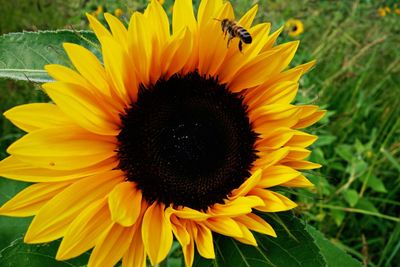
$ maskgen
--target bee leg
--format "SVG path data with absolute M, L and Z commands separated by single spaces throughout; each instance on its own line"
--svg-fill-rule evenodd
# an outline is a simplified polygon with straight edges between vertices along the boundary
M 224 31 L 224 39 L 225 41 L 226 37 L 228 31 L 226 31 L 228 30 Z
M 228 49 L 229 47 L 229 45 L 231 41 L 234 37 L 235 36 L 230 35 L 228 39 L 227 46 Z
M 242 42 L 240 39 L 238 46 L 240 52 L 242 53 Z

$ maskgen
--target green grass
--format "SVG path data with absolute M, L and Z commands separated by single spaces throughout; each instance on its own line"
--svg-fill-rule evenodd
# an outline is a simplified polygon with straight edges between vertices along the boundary
M 377 16 L 377 8 L 382 5 L 376 1 L 343 1 L 333 4 L 328 1 L 264 1 L 256 1 L 262 4 L 256 21 L 273 21 L 273 29 L 278 29 L 288 18 L 298 18 L 304 22 L 305 31 L 299 38 L 302 42 L 293 64 L 301 63 L 317 58 L 318 65 L 302 79 L 298 102 L 318 104 L 330 111 L 322 122 L 310 130 L 321 137 L 313 147 L 312 159 L 325 165 L 322 169 L 307 173 L 316 185 L 315 194 L 305 190 L 295 192 L 300 203 L 298 211 L 303 218 L 356 257 L 370 266 L 394 266 L 400 259 L 400 155 L 400 48 L 400 16 L 392 13 L 384 17 Z M 19 1 L 20 7 L 10 3 L 0 6 L 0 14 L 6 14 L 0 21 L 0 33 L 29 29 L 52 29 L 71 25 L 75 28 L 86 27 L 82 12 L 93 10 L 98 2 L 92 1 L 82 7 L 79 0 L 67 5 L 62 1 L 38 1 Z M 4 111 L 13 106 L 24 103 L 47 100 L 46 96 L 31 84 L 0 80 L 0 112 Z M 5 148 L 22 134 L 1 117 L 0 158 L 6 157 Z M 125 11 L 142 8 L 144 2 L 123 2 L 119 5 L 114 3 L 107 9 L 112 10 L 118 6 L 122 7 Z M 251 6 L 250 2 L 235 0 L 234 4 L 238 17 Z M 277 42 L 292 40 L 284 32 Z M 166 1 L 167 11 L 173 1 Z M 392 7 L 392 3 L 385 2 Z

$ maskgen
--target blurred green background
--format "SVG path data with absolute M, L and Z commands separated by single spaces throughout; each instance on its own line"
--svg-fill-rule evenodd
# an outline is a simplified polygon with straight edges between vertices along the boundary
M 300 204 L 296 211 L 300 217 L 323 232 L 326 236 L 368 266 L 396 266 L 400 260 L 400 77 L 400 4 L 395 1 L 326 1 L 308 0 L 300 1 L 282 0 L 232 1 L 238 18 L 255 3 L 261 5 L 255 22 L 271 21 L 274 31 L 291 19 L 299 19 L 304 27 L 304 32 L 296 36 L 293 25 L 287 26 L 279 39 L 278 43 L 299 39 L 301 44 L 292 66 L 314 59 L 318 60 L 317 66 L 301 80 L 301 89 L 296 102 L 318 104 L 329 111 L 323 121 L 308 131 L 321 136 L 313 148 L 312 160 L 324 165 L 323 169 L 306 173 L 316 185 L 314 192 L 299 190 L 289 192 L 295 196 Z M 90 12 L 103 21 L 103 12 L 114 13 L 127 22 L 131 13 L 145 8 L 147 1 L 104 1 L 0 0 L 0 34 L 24 30 L 31 31 L 65 28 L 74 29 L 88 29 L 84 13 Z M 0 112 L 22 103 L 46 101 L 46 97 L 40 90 L 39 85 L 0 79 Z M 23 134 L 0 116 L 0 159 L 6 157 L 6 147 Z M 20 227 L 22 233 L 30 219 L 14 219 L 2 218 L 1 246 L 16 237 L 5 234 L 8 228 Z M 0 204 L 8 199 L 26 185 L 21 183 L 9 185 L 6 180 L 0 179 Z M 170 16 L 173 0 L 166 0 L 163 4 Z

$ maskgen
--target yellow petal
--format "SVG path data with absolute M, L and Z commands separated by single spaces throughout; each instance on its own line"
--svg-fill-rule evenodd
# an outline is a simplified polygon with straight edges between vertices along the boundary
M 144 248 L 141 234 L 140 229 L 141 228 L 137 228 L 133 236 L 130 246 L 126 252 L 123 258 L 122 265 L 124 267 L 146 267 L 146 252 Z
M 204 0 L 200 2 L 200 3 L 197 16 L 198 25 L 201 25 L 206 23 L 215 18 L 214 16 L 219 9 L 223 6 L 223 1 L 221 0 Z
M 268 39 L 268 34 L 270 30 L 270 23 L 263 23 L 257 25 L 252 28 L 248 29 L 248 33 L 249 32 L 253 40 L 251 44 L 243 46 L 242 53 L 238 53 L 238 48 L 236 43 L 237 39 L 233 39 L 234 43 L 232 43 L 232 47 L 230 47 L 227 55 L 224 62 L 221 66 L 220 70 L 218 71 L 218 75 L 222 83 L 227 82 L 233 79 L 236 74 L 241 68 L 243 66 L 254 59 L 259 53 Z
M 127 30 L 121 21 L 110 13 L 104 13 L 104 17 L 110 27 L 113 36 L 116 42 L 120 43 L 124 48 L 126 50 L 127 50 L 127 46 L 128 32 Z
M 264 94 L 257 99 L 257 102 L 253 103 L 253 105 L 257 106 L 261 106 L 275 104 L 290 104 L 294 99 L 297 94 L 298 90 L 299 84 L 294 82 L 289 81 L 285 81 L 287 82 L 278 83 L 273 86 L 264 89 Z
M 238 188 L 233 190 L 230 197 L 228 198 L 233 199 L 234 199 L 240 196 L 244 196 L 247 195 L 248 192 L 258 184 L 262 176 L 262 171 L 261 169 L 257 169 L 246 181 L 242 183 L 242 185 Z
M 95 33 L 98 39 L 99 39 L 102 37 L 107 36 L 111 37 L 111 35 L 109 31 L 93 16 L 88 13 L 86 13 L 87 19 L 88 17 L 90 27 Z
M 286 127 L 287 128 L 293 127 L 299 120 L 298 114 L 298 110 L 296 106 L 286 105 L 281 105 L 271 105 L 260 107 L 254 114 L 250 114 L 250 118 L 252 118 L 253 123 L 255 131 L 263 136 L 268 135 L 271 131 L 271 129 L 282 128 Z
M 74 124 L 56 105 L 48 103 L 31 103 L 33 104 L 28 104 L 17 106 L 5 112 L 4 116 L 8 119 L 15 125 L 26 132 L 30 132 L 35 130 L 47 128 Z
M 263 134 L 259 140 L 257 140 L 256 145 L 258 151 L 263 151 L 267 149 L 277 149 L 285 145 L 292 138 L 294 134 L 293 130 L 289 128 L 281 127 L 281 128 L 270 130 L 272 131 L 268 132 L 263 133 Z
M 270 224 L 269 224 L 263 219 L 257 215 L 253 213 L 248 213 L 250 214 L 239 216 L 234 219 L 247 227 L 252 230 L 257 232 L 275 237 L 277 236 L 274 230 Z
M 28 163 L 21 161 L 15 156 L 10 156 L 0 161 L 0 176 L 15 180 L 29 182 L 54 182 L 67 181 L 109 171 L 116 168 L 118 165 L 118 160 L 114 158 L 110 158 L 106 160 L 85 168 L 80 169 L 64 170 L 53 170 L 45 168 L 41 168 L 35 167 Z
M 132 240 L 134 232 L 134 227 L 124 227 L 118 224 L 114 224 L 109 230 L 109 231 L 102 235 L 96 243 L 96 245 L 93 250 L 89 259 L 88 267 L 92 267 L 113 266 L 120 260 L 128 249 Z
M 137 220 L 140 214 L 141 208 L 142 194 L 140 190 L 137 190 L 135 184 L 131 182 L 125 182 L 116 186 L 110 194 L 108 199 L 111 216 L 113 221 L 118 223 L 123 226 L 127 227 L 133 225 Z
M 240 223 L 238 223 L 239 226 L 242 232 L 242 237 L 235 237 L 235 239 L 243 243 L 248 245 L 257 246 L 257 242 L 254 236 L 248 228 L 244 225 Z
M 213 75 L 222 63 L 228 51 L 227 46 L 227 41 L 224 40 L 223 34 L 221 30 L 220 22 L 213 19 L 216 18 L 220 19 L 223 18 L 234 19 L 233 9 L 230 3 L 226 2 L 220 9 L 214 10 L 215 12 L 214 17 L 206 21 L 205 20 L 203 24 L 199 24 L 199 58 L 198 69 L 199 73 L 204 75 L 208 74 Z M 202 38 L 202 36 L 213 36 L 213 38 Z
M 281 72 L 284 68 L 288 66 L 294 55 L 300 42 L 295 41 L 284 44 L 277 47 L 273 50 L 262 53 L 257 56 L 251 61 L 242 67 L 240 71 L 238 71 L 233 80 L 229 82 L 229 88 L 234 92 L 238 92 L 244 89 L 253 87 L 261 84 L 266 81 L 268 77 L 276 73 Z
M 187 207 L 180 207 L 176 209 L 172 208 L 173 207 L 168 207 L 166 211 L 168 213 L 174 214 L 175 215 L 180 218 L 185 219 L 187 219 L 197 221 L 201 221 L 206 219 L 210 217 L 210 215 L 206 213 Z
M 111 92 L 107 91 L 105 92 L 101 92 L 97 89 L 78 73 L 75 71 L 64 66 L 55 64 L 45 65 L 46 71 L 57 81 L 62 82 L 66 84 L 72 84 L 76 86 L 74 87 L 80 89 L 77 91 L 82 91 L 84 96 L 89 94 L 91 100 L 96 106 L 107 114 L 111 117 L 116 121 L 119 121 L 119 111 L 123 110 L 120 103 L 116 103 L 111 96 Z
M 108 209 L 106 197 L 91 204 L 78 215 L 72 222 L 68 228 L 60 245 L 56 257 L 57 260 L 66 260 L 78 256 L 82 254 L 91 248 L 94 247 L 98 238 L 112 226 L 112 222 L 110 218 L 110 213 Z
M 144 15 L 136 11 L 131 17 L 128 30 L 128 50 L 131 51 L 131 55 L 130 55 L 134 62 L 135 69 L 137 73 L 138 83 L 142 83 L 148 86 L 150 77 L 149 76 L 150 72 L 149 72 L 151 60 L 151 42 L 149 33 L 145 29 L 145 20 Z
M 172 38 L 170 43 L 168 43 L 166 49 L 165 49 L 162 57 L 161 62 L 163 62 L 163 73 L 165 73 L 167 78 L 180 71 L 184 67 L 191 56 L 192 46 L 192 37 L 190 32 L 187 27 L 181 32 Z M 183 54 L 182 51 L 187 51 Z
M 170 38 L 170 30 L 168 17 L 161 4 L 157 0 L 153 0 L 146 9 L 144 14 L 146 19 L 146 24 L 150 38 L 152 46 L 152 52 L 150 74 L 150 80 L 152 84 L 155 84 L 160 77 L 162 72 L 162 67 L 163 63 L 160 59 L 163 51 Z
M 285 158 L 286 156 L 289 152 L 289 148 L 283 147 L 283 148 L 273 151 L 269 152 L 268 154 L 264 154 L 254 162 L 255 167 L 263 168 L 263 169 L 273 165 Z
M 164 208 L 164 204 L 159 204 L 154 202 L 147 210 L 143 218 L 142 229 L 142 236 L 145 249 L 151 261 L 152 265 L 154 265 L 162 261 L 167 255 L 172 245 L 173 239 L 171 222 L 166 218 Z
M 84 78 L 78 73 L 75 71 L 65 66 L 56 64 L 49 64 L 44 66 L 45 69 L 48 73 L 54 80 L 73 84 L 78 85 L 94 93 L 101 94 L 101 92 L 99 92 Z
M 288 161 L 301 160 L 309 156 L 311 152 L 311 151 L 304 148 L 298 147 L 287 147 L 289 148 L 289 152 L 288 154 L 282 162 Z
M 283 163 L 287 166 L 291 167 L 295 169 L 302 170 L 308 170 L 312 169 L 321 168 L 322 166 L 322 165 L 315 163 L 303 160 L 297 160 L 293 161 L 290 161 Z
M 258 184 L 257 183 L 257 187 L 264 188 L 266 188 L 276 186 L 291 180 L 295 178 L 301 174 L 297 171 L 289 167 L 281 165 L 276 165 L 278 166 L 271 166 L 264 170 L 262 178 Z
M 200 224 L 196 224 L 197 229 L 196 234 L 195 241 L 199 254 L 204 258 L 210 259 L 214 259 L 215 255 L 213 243 L 213 239 L 211 230 L 207 227 L 199 223 Z
M 281 186 L 294 187 L 314 187 L 314 186 L 305 176 L 301 175 L 300 175 L 295 178 L 288 181 L 282 184 L 281 185 Z
M 269 36 L 268 41 L 269 42 L 265 43 L 264 47 L 261 52 L 264 52 L 270 50 L 272 48 L 276 41 L 283 29 L 283 26 L 282 26 L 272 34 Z
M 307 116 L 304 114 L 303 113 L 304 108 L 303 108 L 299 116 L 301 117 L 298 123 L 296 125 L 292 126 L 297 129 L 304 128 L 305 128 L 312 125 L 321 119 L 326 113 L 326 111 L 324 110 L 318 110 Z
M 194 16 L 193 9 L 192 1 L 188 0 L 176 0 L 174 3 L 173 7 L 172 18 L 172 24 L 173 34 L 177 33 L 186 28 L 187 28 L 191 31 L 190 32 L 194 33 L 197 27 L 197 24 Z
M 218 75 L 217 72 L 220 68 L 224 68 L 224 62 L 229 52 L 236 48 L 232 45 L 231 49 L 227 49 L 227 40 L 225 40 L 221 30 L 220 22 L 214 21 L 207 30 L 219 32 L 220 30 L 220 34 L 215 35 L 214 38 L 208 39 L 209 43 L 212 39 L 212 42 L 208 44 L 213 48 L 209 49 L 211 55 L 209 62 L 204 62 L 203 68 L 205 73 L 214 76 Z M 233 8 L 230 2 L 226 2 L 216 16 L 219 18 L 225 18 L 234 19 L 234 13 Z M 238 54 L 238 49 L 236 49 L 236 54 Z M 201 68 L 199 73 L 202 73 Z M 200 40 L 201 43 L 201 37 Z M 212 43 L 215 42 L 215 44 Z
M 120 171 L 111 171 L 100 175 L 96 175 L 86 178 L 84 178 L 68 187 L 68 188 L 59 194 L 42 207 L 33 220 L 25 236 L 24 242 L 29 243 L 42 243 L 51 241 L 59 238 L 65 234 L 68 227 L 75 218 L 86 208 L 92 203 L 104 197 L 119 183 L 123 181 L 125 175 Z
M 115 100 L 121 103 L 119 112 L 123 113 L 124 109 L 129 106 L 130 102 L 137 98 L 135 96 L 137 93 L 137 86 L 135 81 L 136 79 L 133 69 L 134 69 L 129 58 L 122 45 L 113 38 L 109 37 L 105 37 L 101 39 L 102 45 L 102 51 L 105 68 L 108 78 L 111 82 L 112 86 L 111 94 Z M 134 97 L 134 98 L 130 99 L 130 97 Z
M 186 266 L 192 266 L 194 259 L 194 242 L 192 239 L 189 244 L 183 247 L 182 246 L 183 255 L 184 253 L 184 258 Z
M 172 228 L 174 235 L 181 245 L 183 247 L 189 244 L 190 242 L 190 237 L 188 232 L 185 226 L 180 220 L 179 218 L 172 214 L 170 217 Z
M 232 218 L 228 217 L 217 217 L 213 218 L 210 218 L 203 222 L 202 223 L 213 231 L 219 233 L 223 235 L 234 237 L 240 237 L 244 236 L 238 224 Z
M 168 17 L 164 9 L 158 0 L 152 0 L 150 4 L 148 6 L 145 13 L 145 16 L 147 16 L 148 20 L 152 25 L 152 29 L 153 29 L 160 44 L 163 44 L 169 38 L 170 32 L 169 27 L 170 29 L 169 21 Z M 188 19 L 189 15 L 189 13 L 185 13 L 186 19 Z M 173 11 L 173 17 L 175 14 L 174 13 Z M 176 5 L 176 0 L 175 3 Z
M 44 205 L 55 196 L 61 192 L 72 183 L 69 180 L 68 182 L 48 183 L 40 183 L 32 185 L 26 188 L 20 192 L 7 202 L 0 208 L 0 215 L 3 215 L 17 217 L 25 217 L 35 215 L 40 209 Z
M 224 204 L 220 204 L 218 203 L 212 206 L 210 210 L 210 214 L 213 214 L 213 216 L 227 216 L 232 217 L 241 215 L 246 214 L 251 212 L 253 207 L 263 205 L 264 202 L 259 198 L 255 196 L 244 196 L 246 197 L 241 196 L 233 200 L 226 201 L 226 203 Z
M 64 43 L 63 45 L 65 50 L 73 64 L 82 76 L 90 83 L 101 92 L 106 95 L 108 94 L 109 90 L 105 71 L 103 67 L 95 55 L 87 49 L 79 45 L 70 43 Z
M 318 138 L 317 136 L 306 133 L 299 131 L 293 131 L 293 137 L 285 144 L 288 146 L 305 147 L 309 146 L 315 142 Z
M 259 90 L 253 90 L 254 94 L 257 95 L 262 92 L 267 88 L 274 85 L 275 84 L 283 82 L 292 82 L 297 83 L 302 75 L 308 71 L 315 65 L 316 61 L 315 60 L 304 64 L 297 66 L 294 68 L 287 70 L 272 77 L 263 84 L 258 87 Z
M 249 192 L 249 194 L 255 195 L 259 197 L 264 201 L 265 205 L 263 206 L 255 207 L 255 209 L 265 212 L 276 212 L 289 210 L 294 208 L 298 205 L 297 204 L 280 194 L 272 191 L 258 188 L 256 188 Z
M 114 156 L 116 147 L 113 138 L 109 137 L 94 135 L 78 127 L 70 126 L 69 127 L 44 129 L 35 131 L 27 134 L 12 144 L 7 150 L 8 153 L 16 156 L 18 160 L 31 164 L 37 167 L 58 170 L 69 170 L 83 168 L 93 165 Z
M 68 116 L 72 120 L 82 127 L 94 133 L 105 135 L 110 135 L 114 136 L 119 133 L 119 129 L 118 125 L 120 120 L 116 121 L 114 116 L 108 113 L 111 108 L 98 101 L 94 95 L 77 85 L 60 82 L 50 82 L 42 85 L 49 97 L 55 102 L 62 112 Z
M 302 74 L 304 74 L 309 71 L 315 66 L 316 62 L 316 60 L 312 60 L 312 61 L 305 63 L 295 67 L 294 69 L 300 69 L 302 70 Z
M 253 112 L 251 116 L 253 120 L 255 127 L 259 126 L 263 124 L 275 121 L 283 120 L 288 118 L 295 117 L 295 115 L 299 113 L 299 111 L 297 107 L 292 105 L 287 105 L 273 104 L 271 105 L 261 106 Z M 281 126 L 284 127 L 286 126 Z
M 238 22 L 238 25 L 240 25 L 245 28 L 245 29 L 250 28 L 255 17 L 257 13 L 258 9 L 258 5 L 256 4 L 244 14 Z

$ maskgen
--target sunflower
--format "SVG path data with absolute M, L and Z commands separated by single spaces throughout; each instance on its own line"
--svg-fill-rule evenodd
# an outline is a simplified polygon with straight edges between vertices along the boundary
M 204 258 L 215 258 L 213 232 L 231 237 L 246 244 L 257 246 L 253 231 L 276 237 L 273 228 L 260 216 L 253 213 L 287 211 L 297 206 L 294 202 L 273 190 L 274 186 L 293 187 L 313 186 L 300 171 L 320 167 L 304 159 L 311 153 L 306 149 L 317 137 L 298 130 L 317 122 L 325 113 L 316 106 L 291 104 L 297 92 L 300 77 L 314 65 L 314 61 L 289 69 L 289 64 L 298 46 L 298 41 L 273 46 L 282 29 L 270 34 L 270 23 L 251 26 L 258 8 L 254 5 L 237 23 L 248 30 L 254 40 L 239 51 L 236 37 L 228 47 L 217 18 L 235 19 L 230 2 L 202 0 L 195 19 L 191 0 L 176 0 L 173 9 L 172 34 L 166 13 L 158 1 L 153 0 L 144 13 L 134 12 L 127 29 L 116 17 L 106 13 L 105 18 L 111 30 L 107 29 L 92 16 L 88 15 L 89 22 L 101 44 L 102 62 L 88 50 L 76 44 L 65 43 L 64 48 L 75 69 L 59 65 L 46 65 L 46 70 L 56 81 L 42 85 L 53 103 L 35 103 L 15 107 L 3 114 L 12 122 L 27 133 L 8 148 L 9 157 L 0 162 L 0 175 L 11 179 L 33 183 L 0 208 L 0 214 L 8 216 L 35 216 L 23 240 L 28 243 L 43 243 L 62 238 L 56 257 L 58 261 L 73 258 L 92 248 L 88 266 L 112 266 L 122 259 L 123 266 L 146 266 L 146 257 L 154 265 L 165 259 L 175 238 L 181 245 L 187 267 L 192 266 L 195 250 Z
M 385 17 L 386 15 L 386 9 L 382 7 L 381 7 L 377 9 L 377 12 L 380 17 Z
M 117 18 L 118 17 L 122 16 L 124 12 L 123 11 L 121 8 L 117 8 L 116 10 L 115 8 L 114 14 Z
M 285 24 L 285 28 L 288 33 L 289 36 L 294 37 L 295 37 L 303 33 L 304 31 L 304 26 L 301 20 L 297 19 L 289 19 Z

